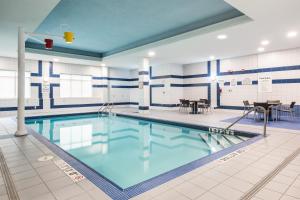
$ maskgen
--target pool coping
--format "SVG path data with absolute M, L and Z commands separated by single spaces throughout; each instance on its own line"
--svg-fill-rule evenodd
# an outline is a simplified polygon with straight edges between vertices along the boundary
M 68 153 L 58 146 L 52 143 L 45 137 L 36 132 L 30 127 L 26 126 L 29 133 L 46 146 L 58 156 L 78 171 L 110 197 L 117 200 L 121 200 L 129 199 L 145 192 L 182 175 L 220 158 L 243 147 L 247 146 L 263 138 L 262 134 L 250 133 L 250 132 L 238 131 L 238 133 L 246 134 L 247 135 L 251 134 L 253 137 L 245 141 L 214 153 L 186 164 L 164 173 L 149 179 L 130 187 L 123 189 L 113 182 L 91 168 Z M 206 126 L 174 121 L 159 119 L 144 117 L 122 114 L 117 113 L 116 115 L 119 116 L 162 123 L 173 125 L 181 126 L 189 128 L 204 130 L 208 130 L 210 128 Z M 95 113 L 81 113 L 79 114 L 55 115 L 56 116 L 70 116 L 74 115 L 97 114 Z M 32 117 L 28 117 L 25 119 L 44 118 L 55 117 L 53 116 L 36 116 Z

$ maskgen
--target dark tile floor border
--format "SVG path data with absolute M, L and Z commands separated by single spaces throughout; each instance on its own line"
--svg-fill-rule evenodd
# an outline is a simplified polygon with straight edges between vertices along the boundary
M 31 128 L 27 127 L 29 134 L 33 135 L 37 140 L 44 144 L 57 155 L 66 162 L 83 175 L 90 181 L 94 184 L 114 200 L 126 200 L 143 193 L 151 189 L 169 181 L 204 165 L 224 156 L 241 148 L 249 145 L 263 138 L 263 136 L 259 134 L 250 133 L 246 132 L 235 132 L 237 133 L 242 133 L 236 135 L 252 135 L 252 138 L 240 143 L 214 153 L 169 171 L 147 180 L 125 189 L 120 188 L 120 187 L 97 172 L 65 151 L 57 145 L 53 144 L 47 139 L 43 136 L 36 132 Z M 122 114 L 117 114 L 117 116 L 120 116 L 138 119 L 151 121 L 168 124 L 203 130 L 208 130 L 208 127 L 192 124 L 175 122 L 173 121 L 156 119 Z M 31 119 L 38 118 L 40 117 L 31 117 L 27 119 Z M 44 116 L 41 118 L 45 118 Z

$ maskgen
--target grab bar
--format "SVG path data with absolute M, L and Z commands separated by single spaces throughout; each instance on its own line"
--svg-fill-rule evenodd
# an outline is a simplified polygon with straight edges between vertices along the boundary
M 266 133 L 267 119 L 267 111 L 264 107 L 260 106 L 255 106 L 255 107 L 251 109 L 246 113 L 234 122 L 228 126 L 228 127 L 224 129 L 224 132 L 228 131 L 229 129 L 241 120 L 250 114 L 250 113 L 259 109 L 262 109 L 264 112 L 264 124 L 263 133 L 264 137 L 266 137 Z

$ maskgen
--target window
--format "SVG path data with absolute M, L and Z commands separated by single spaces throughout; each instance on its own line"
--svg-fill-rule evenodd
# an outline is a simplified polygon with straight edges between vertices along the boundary
M 0 70 L 0 94 L 0 99 L 4 99 L 17 98 L 17 90 L 18 92 L 17 83 L 17 73 L 16 71 Z M 30 85 L 31 81 L 30 74 L 29 72 L 25 72 L 25 98 L 30 98 L 31 94 L 31 89 Z
M 60 79 L 60 97 L 64 98 L 71 97 L 92 97 L 92 80 L 91 76 L 73 75 L 61 74 Z

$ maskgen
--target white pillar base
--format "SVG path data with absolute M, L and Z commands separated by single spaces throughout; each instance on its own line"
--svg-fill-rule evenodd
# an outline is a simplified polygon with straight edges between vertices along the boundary
M 28 133 L 26 129 L 22 130 L 18 130 L 15 132 L 15 136 L 18 137 L 20 137 L 28 135 Z

